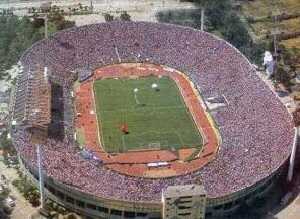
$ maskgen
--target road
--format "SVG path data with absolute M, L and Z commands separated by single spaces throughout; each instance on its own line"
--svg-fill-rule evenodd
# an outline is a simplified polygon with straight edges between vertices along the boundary
M 77 26 L 85 25 L 94 23 L 105 22 L 104 18 L 103 13 L 109 13 L 118 17 L 122 11 L 127 11 L 133 21 L 144 21 L 157 22 L 156 14 L 160 11 L 173 10 L 192 10 L 196 8 L 195 4 L 191 2 L 181 2 L 174 0 L 116 0 L 112 1 L 106 0 L 93 0 L 93 14 L 83 15 L 78 15 L 66 16 L 67 19 L 75 22 Z M 24 2 L 16 1 L 0 1 L 0 9 L 13 9 L 14 14 L 19 16 L 23 16 L 27 14 L 28 8 L 35 7 L 40 7 L 43 1 L 32 1 L 32 0 Z M 66 11 L 68 11 L 70 7 L 78 6 L 79 1 L 69 0 L 64 1 L 52 1 L 52 5 L 55 5 Z M 79 2 L 84 6 L 90 6 L 90 0 L 83 0 Z

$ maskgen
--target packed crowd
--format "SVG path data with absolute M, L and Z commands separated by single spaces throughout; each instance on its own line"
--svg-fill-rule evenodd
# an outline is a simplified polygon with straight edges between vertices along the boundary
M 261 81 L 248 61 L 234 48 L 224 41 L 220 40 L 209 34 L 192 29 L 171 25 L 153 23 L 113 22 L 69 29 L 58 33 L 31 47 L 22 58 L 24 66 L 47 66 L 51 71 L 52 75 L 64 88 L 65 142 L 49 139 L 43 149 L 44 164 L 46 174 L 66 184 L 90 194 L 119 199 L 148 202 L 159 202 L 161 197 L 161 191 L 171 185 L 199 184 L 204 183 L 206 193 L 209 198 L 223 196 L 245 188 L 254 184 L 279 168 L 288 157 L 290 153 L 294 135 L 291 118 L 285 107 L 265 83 Z M 194 81 L 204 99 L 223 95 L 229 103 L 224 107 L 217 108 L 211 112 L 216 122 L 222 137 L 222 143 L 218 154 L 215 160 L 193 173 L 171 178 L 157 179 L 150 179 L 126 176 L 112 171 L 92 159 L 88 160 L 81 159 L 73 139 L 73 122 L 74 116 L 71 92 L 76 69 L 84 67 L 94 69 L 102 66 L 121 62 L 146 62 L 169 66 L 185 73 Z M 22 157 L 32 165 L 36 165 L 35 149 L 30 145 L 28 133 L 24 130 L 19 129 L 14 135 L 14 140 Z

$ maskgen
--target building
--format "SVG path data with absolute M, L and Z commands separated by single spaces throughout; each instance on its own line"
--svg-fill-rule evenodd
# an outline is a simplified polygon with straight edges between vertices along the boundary
M 163 211 L 163 218 L 168 219 L 176 218 L 181 219 L 194 219 L 192 218 L 205 219 L 206 198 L 205 194 L 204 187 L 200 185 L 187 185 L 185 186 L 177 186 L 169 187 L 163 191 L 162 195 Z

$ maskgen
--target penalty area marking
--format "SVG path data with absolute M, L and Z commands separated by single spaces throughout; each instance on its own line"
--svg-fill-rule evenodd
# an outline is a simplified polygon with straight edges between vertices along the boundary
M 178 106 L 174 106 L 168 107 L 170 106 L 160 107 L 152 107 L 151 105 L 151 108 L 158 109 L 175 109 L 186 108 L 186 109 L 189 107 L 179 105 Z M 125 112 L 129 110 L 127 109 L 118 109 L 114 110 L 102 110 L 101 112 L 109 113 L 110 112 L 114 113 L 115 112 Z M 138 108 L 137 106 L 133 106 L 130 108 Z M 144 106 L 140 106 L 141 109 Z
M 160 149 L 165 146 L 166 148 L 168 145 L 168 141 L 166 140 L 160 140 L 162 141 L 146 142 L 140 142 L 140 148 L 143 149 Z
M 177 132 L 177 134 L 180 140 L 182 148 L 183 146 L 184 148 L 184 144 L 183 141 L 179 132 Z
M 122 135 L 122 139 L 124 148 L 125 151 L 126 149 L 126 145 L 124 137 L 124 135 Z

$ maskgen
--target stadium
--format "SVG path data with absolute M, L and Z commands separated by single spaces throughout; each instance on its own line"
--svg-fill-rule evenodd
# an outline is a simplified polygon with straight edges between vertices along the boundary
M 285 174 L 295 136 L 292 118 L 284 105 L 272 90 L 261 80 L 248 60 L 230 44 L 206 32 L 175 25 L 141 22 L 110 22 L 72 28 L 56 33 L 30 47 L 21 58 L 23 69 L 17 81 L 12 119 L 13 129 L 12 138 L 24 170 L 33 181 L 39 180 L 36 150 L 36 145 L 41 144 L 45 187 L 47 196 L 62 205 L 91 218 L 170 218 L 175 215 L 180 218 L 205 218 L 223 216 L 234 212 L 241 204 L 266 195 L 279 177 Z M 197 194 L 206 200 L 199 202 Z M 168 201 L 176 199 L 173 204 Z

